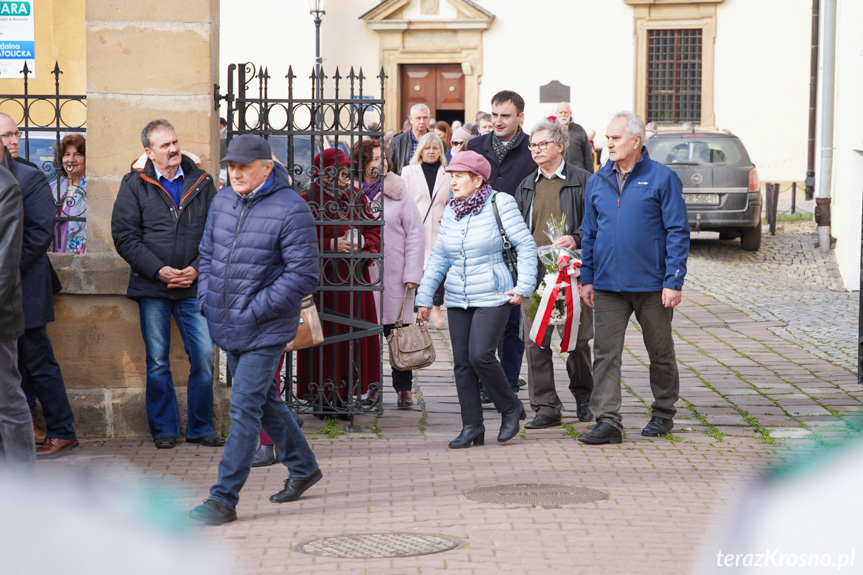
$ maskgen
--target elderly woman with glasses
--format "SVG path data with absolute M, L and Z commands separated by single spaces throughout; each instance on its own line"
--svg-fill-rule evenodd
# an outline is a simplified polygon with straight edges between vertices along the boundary
M 460 435 L 448 444 L 450 448 L 464 448 L 484 443 L 485 431 L 480 393 L 480 379 L 484 384 L 502 418 L 497 442 L 506 442 L 518 433 L 520 420 L 525 418 L 524 407 L 510 387 L 495 353 L 512 308 L 531 296 L 535 288 L 537 252 L 535 242 L 512 196 L 494 191 L 488 183 L 492 168 L 487 160 L 472 150 L 457 154 L 447 169 L 451 176 L 454 197 L 446 208 L 437 240 L 432 251 L 416 298 L 419 321 L 428 321 L 435 291 L 446 275 L 447 308 L 455 371 L 456 386 L 460 405 L 463 428 Z M 517 253 L 517 282 L 513 277 L 503 258 L 503 240 L 497 221 L 499 217 L 504 232 Z
M 57 252 L 86 253 L 86 224 L 85 220 L 87 203 L 86 188 L 86 140 L 81 134 L 70 134 L 62 139 L 57 153 L 58 163 L 62 169 L 58 171 L 58 178 L 51 182 L 52 195 L 60 202 L 58 214 L 61 218 L 55 227 L 55 234 L 52 251 Z

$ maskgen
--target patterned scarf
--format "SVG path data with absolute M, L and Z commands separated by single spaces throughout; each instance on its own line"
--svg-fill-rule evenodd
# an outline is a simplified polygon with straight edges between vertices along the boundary
M 493 150 L 497 159 L 498 163 L 501 163 L 506 154 L 515 144 L 515 143 L 523 132 L 521 126 L 519 126 L 515 135 L 510 141 L 506 142 L 501 141 L 493 131 L 492 134 L 492 142 Z
M 362 189 L 368 199 L 368 200 L 372 200 L 377 196 L 381 189 L 382 179 L 376 178 L 371 182 L 367 183 L 363 182 L 362 185 Z
M 461 200 L 454 198 L 450 201 L 450 206 L 453 210 L 455 214 L 455 219 L 458 221 L 463 217 L 471 213 L 475 215 L 479 214 L 483 207 L 486 199 L 492 191 L 490 184 L 484 184 L 480 189 L 467 199 Z

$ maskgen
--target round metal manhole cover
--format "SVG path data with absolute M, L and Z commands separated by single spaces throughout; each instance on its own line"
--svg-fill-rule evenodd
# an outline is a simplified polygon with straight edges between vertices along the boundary
M 459 541 L 453 538 L 437 535 L 414 534 L 404 533 L 372 533 L 337 536 L 321 538 L 302 543 L 297 546 L 296 550 L 310 555 L 335 558 L 380 558 L 418 556 L 451 550 L 459 546 Z
M 466 491 L 465 496 L 471 499 L 488 503 L 523 505 L 530 505 L 544 507 L 551 507 L 589 503 L 607 499 L 607 493 L 589 488 L 574 486 L 551 484 L 512 484 L 477 488 Z

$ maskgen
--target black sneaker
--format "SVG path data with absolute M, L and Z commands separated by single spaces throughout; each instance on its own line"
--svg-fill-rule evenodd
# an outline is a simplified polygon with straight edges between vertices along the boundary
M 285 488 L 281 491 L 271 496 L 270 501 L 276 503 L 280 503 L 291 502 L 299 499 L 302 494 L 316 483 L 322 478 L 322 472 L 318 469 L 309 477 L 301 480 L 288 478 L 285 483 Z
M 658 416 L 653 416 L 645 427 L 642 432 L 642 436 L 655 437 L 669 433 L 674 428 L 673 420 L 669 418 L 665 418 Z
M 622 434 L 620 430 L 605 421 L 601 421 L 589 432 L 577 437 L 577 441 L 587 444 L 620 444 L 622 441 Z
M 583 401 L 576 400 L 577 409 L 576 410 L 577 418 L 582 422 L 588 422 L 592 420 L 593 416 L 590 408 L 590 404 L 589 400 Z
M 252 460 L 251 467 L 261 467 L 273 465 L 279 461 L 279 459 L 274 445 L 260 445 L 256 451 Z
M 220 447 L 224 446 L 226 442 L 225 438 L 215 435 L 207 435 L 202 437 L 194 438 L 187 438 L 185 442 L 190 443 L 197 444 L 208 447 Z
M 193 519 L 209 525 L 220 525 L 234 521 L 238 518 L 235 510 L 230 509 L 226 506 L 212 499 L 206 499 L 203 503 L 192 510 L 189 515 Z
M 175 447 L 177 443 L 177 438 L 173 436 L 166 436 L 162 437 L 156 438 L 154 440 L 155 447 L 158 449 L 170 449 Z

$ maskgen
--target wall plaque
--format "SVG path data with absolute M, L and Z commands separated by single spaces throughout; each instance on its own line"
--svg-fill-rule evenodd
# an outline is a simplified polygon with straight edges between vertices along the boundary
M 565 85 L 556 80 L 554 80 L 540 87 L 540 103 L 547 103 L 570 102 L 570 86 Z

